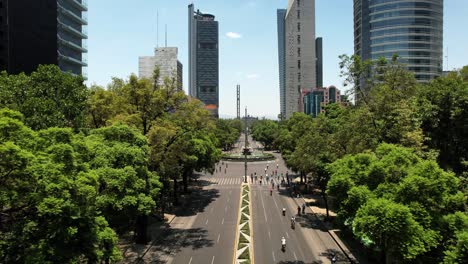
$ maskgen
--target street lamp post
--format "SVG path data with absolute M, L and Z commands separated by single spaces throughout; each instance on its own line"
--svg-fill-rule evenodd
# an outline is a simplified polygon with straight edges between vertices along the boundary
M 248 138 L 247 131 L 247 106 L 245 109 L 245 118 L 244 123 L 245 127 L 244 131 L 245 135 L 245 139 L 244 156 L 244 164 L 245 172 L 244 179 L 244 183 L 247 183 L 247 147 L 248 141 L 247 136 Z

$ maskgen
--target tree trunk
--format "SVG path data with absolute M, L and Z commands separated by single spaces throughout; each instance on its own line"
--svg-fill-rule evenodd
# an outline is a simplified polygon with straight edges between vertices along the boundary
M 136 226 L 136 243 L 139 244 L 147 244 L 148 241 L 147 230 L 148 216 L 144 215 L 137 217 Z
M 177 178 L 174 178 L 173 181 L 174 183 L 173 190 L 174 188 L 173 193 L 173 201 L 174 205 L 178 205 L 179 204 L 178 199 L 178 193 L 177 195 L 178 189 L 178 185 Z
M 303 184 L 304 182 L 304 178 L 303 180 L 304 176 L 304 172 L 301 171 L 300 174 L 300 183 Z
M 325 191 L 323 189 L 322 191 L 322 196 L 325 204 L 326 212 L 326 219 L 329 220 L 329 209 L 327 195 Z
M 183 177 L 183 188 L 184 194 L 187 194 L 188 192 L 188 180 L 190 173 L 188 170 L 184 170 Z

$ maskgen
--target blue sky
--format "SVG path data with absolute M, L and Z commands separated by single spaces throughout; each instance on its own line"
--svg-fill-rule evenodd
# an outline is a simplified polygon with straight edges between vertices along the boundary
M 279 114 L 279 84 L 278 77 L 277 44 L 276 9 L 287 7 L 287 0 L 194 0 L 195 7 L 205 13 L 213 13 L 219 22 L 220 68 L 220 116 L 236 116 L 236 84 L 241 84 L 241 103 L 242 109 L 247 106 L 251 115 L 274 118 Z M 159 46 L 164 46 L 164 24 L 168 26 L 168 46 L 179 47 L 179 59 L 184 66 L 184 89 L 187 90 L 188 57 L 187 6 L 192 0 L 88 0 L 88 51 L 88 72 L 89 84 L 107 85 L 110 81 L 112 76 L 126 78 L 132 73 L 138 73 L 138 56 L 153 55 L 153 50 L 156 45 L 156 12 L 159 11 Z M 324 55 L 324 86 L 335 85 L 342 89 L 342 80 L 339 76 L 338 55 L 353 53 L 353 11 L 352 0 L 316 0 L 316 36 L 323 37 Z M 468 26 L 468 0 L 445 0 L 444 21 L 444 53 L 449 48 L 449 69 L 458 68 L 468 64 L 468 36 L 466 27 Z M 444 59 L 444 70 L 448 62 Z

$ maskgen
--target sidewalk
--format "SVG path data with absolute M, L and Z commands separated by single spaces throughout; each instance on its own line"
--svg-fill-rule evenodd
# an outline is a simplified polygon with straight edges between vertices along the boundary
M 125 238 L 120 242 L 118 246 L 122 253 L 123 259 L 118 263 L 146 263 L 145 257 L 148 252 L 152 247 L 160 241 L 169 230 L 170 224 L 175 218 L 175 214 L 164 214 L 165 222 L 156 222 L 152 224 L 149 228 L 148 232 L 150 232 L 151 238 L 151 242 L 145 245 L 143 244 L 137 244 L 133 243 L 132 239 Z
M 348 259 L 353 263 L 368 264 L 367 258 L 358 253 L 355 246 L 351 245 L 339 237 L 341 230 L 337 229 L 333 229 L 332 223 L 325 221 L 326 215 L 326 209 L 322 207 L 318 206 L 322 199 L 315 197 L 311 194 L 302 194 L 301 198 L 308 206 L 308 207 L 316 218 L 319 219 L 325 229 Z M 332 219 L 336 217 L 336 213 L 329 210 L 329 215 Z

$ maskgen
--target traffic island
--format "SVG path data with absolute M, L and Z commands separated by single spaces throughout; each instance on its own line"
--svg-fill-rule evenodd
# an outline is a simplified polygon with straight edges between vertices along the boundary
M 253 258 L 253 243 L 251 223 L 251 218 L 250 195 L 250 190 L 249 185 L 243 183 L 242 187 L 241 200 L 239 211 L 239 216 L 237 230 L 236 251 L 234 264 L 240 264 L 242 263 L 247 264 L 254 263 Z

